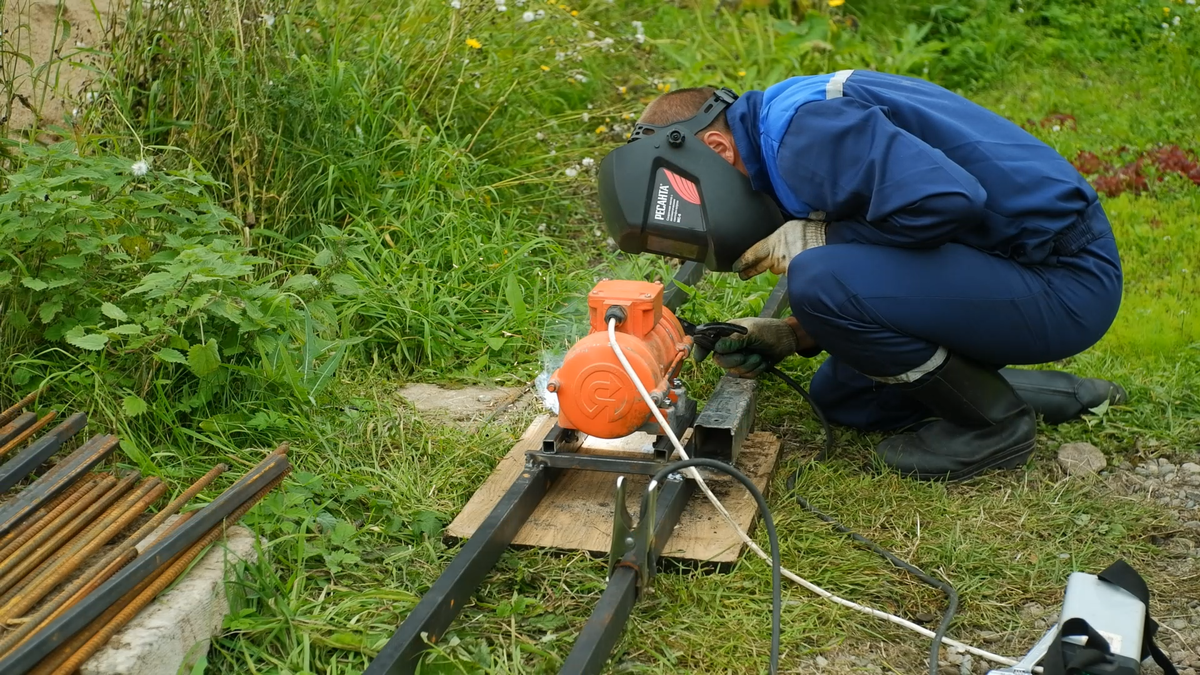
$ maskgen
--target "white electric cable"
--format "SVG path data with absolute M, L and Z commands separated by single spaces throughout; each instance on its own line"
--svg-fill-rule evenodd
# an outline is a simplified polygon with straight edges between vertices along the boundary
M 902 626 L 929 638 L 937 637 L 934 632 L 900 617 L 841 598 L 781 567 L 782 575 L 819 596 L 849 608 Z M 610 318 L 608 322 L 609 342 L 621 364 L 672 443 L 676 451 L 684 461 L 690 458 L 626 358 L 616 339 L 616 318 Z M 771 557 L 759 547 L 736 522 L 723 505 L 707 486 L 696 468 L 690 466 L 687 471 L 717 510 L 733 528 L 745 544 L 761 558 L 769 562 Z M 985 651 L 943 636 L 942 642 L 961 651 L 970 653 L 993 662 L 1009 666 L 1017 665 L 1018 661 Z

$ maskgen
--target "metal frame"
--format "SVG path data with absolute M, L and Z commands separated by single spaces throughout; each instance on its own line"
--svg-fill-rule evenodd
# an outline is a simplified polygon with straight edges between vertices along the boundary
M 406 675 L 415 672 L 425 649 L 441 640 L 457 616 L 564 470 L 586 470 L 617 474 L 613 541 L 610 553 L 608 584 L 559 672 L 563 675 L 589 675 L 601 672 L 618 641 L 635 604 L 653 576 L 659 558 L 695 488 L 693 482 L 673 473 L 662 485 L 649 485 L 646 510 L 636 528 L 625 506 L 625 475 L 653 475 L 667 465 L 673 448 L 665 435 L 656 440 L 653 459 L 628 459 L 609 456 L 576 454 L 585 439 L 582 433 L 555 425 L 542 441 L 540 450 L 527 452 L 524 470 L 366 669 L 364 675 Z M 713 412 L 696 414 L 695 404 L 688 398 L 669 422 L 678 439 L 688 427 L 694 430 L 689 456 L 715 456 L 731 463 L 753 424 L 756 383 L 727 376 L 720 381 L 705 411 L 716 402 Z M 778 317 L 787 294 L 786 278 L 782 276 L 759 314 L 763 317 Z M 689 261 L 681 266 L 672 281 L 694 286 L 704 275 L 704 265 Z M 664 293 L 664 305 L 675 312 L 689 297 L 681 287 L 672 282 Z M 704 448 L 695 440 L 706 439 Z

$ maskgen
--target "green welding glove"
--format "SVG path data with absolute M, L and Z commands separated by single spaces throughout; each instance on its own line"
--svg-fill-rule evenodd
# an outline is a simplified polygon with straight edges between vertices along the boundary
M 748 333 L 724 337 L 716 342 L 713 349 L 713 360 L 729 374 L 741 378 L 753 379 L 769 366 L 773 366 L 788 357 L 798 353 L 800 343 L 796 333 L 784 320 L 752 317 L 731 320 L 727 323 L 744 326 Z

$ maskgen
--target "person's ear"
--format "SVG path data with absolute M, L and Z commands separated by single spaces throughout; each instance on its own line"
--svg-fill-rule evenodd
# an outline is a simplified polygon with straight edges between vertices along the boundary
M 737 166 L 738 160 L 737 150 L 732 137 L 730 135 L 718 130 L 711 129 L 702 133 L 700 137 L 703 142 L 732 165 Z

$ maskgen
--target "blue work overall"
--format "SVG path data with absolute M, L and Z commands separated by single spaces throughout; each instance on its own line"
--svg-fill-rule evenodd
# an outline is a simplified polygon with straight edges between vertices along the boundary
M 1014 123 L 958 95 L 923 80 L 868 71 L 845 71 L 790 79 L 764 90 L 744 93 L 727 111 L 727 120 L 754 187 L 771 195 L 790 217 L 827 221 L 826 244 L 795 256 L 787 270 L 791 313 L 829 356 L 811 382 L 812 394 L 832 422 L 865 430 L 892 430 L 923 420 L 929 412 L 896 387 L 934 370 L 950 352 L 991 367 L 1048 363 L 1075 355 L 1096 344 L 1115 320 L 1122 296 L 1122 269 L 1111 226 L 1094 190 L 1065 158 Z

